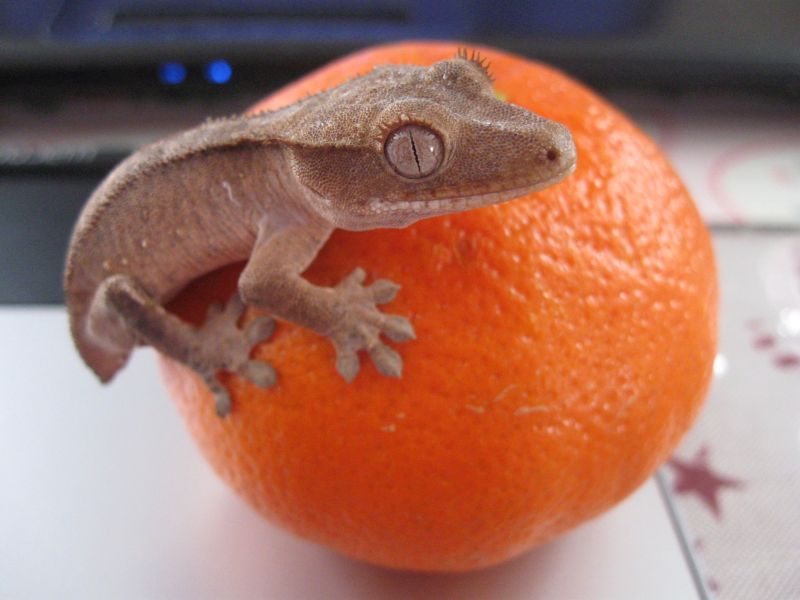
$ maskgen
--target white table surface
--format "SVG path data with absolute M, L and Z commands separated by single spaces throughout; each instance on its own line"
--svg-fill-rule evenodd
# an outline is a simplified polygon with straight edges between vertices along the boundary
M 0 360 L 4 385 L 0 407 L 0 598 L 160 599 L 249 598 L 290 600 L 429 599 L 443 600 L 624 599 L 696 599 L 698 595 L 663 499 L 653 479 L 614 510 L 559 539 L 506 564 L 480 572 L 458 575 L 426 575 L 395 572 L 361 564 L 289 535 L 265 522 L 221 483 L 199 455 L 162 388 L 151 350 L 139 350 L 112 386 L 101 387 L 80 362 L 70 342 L 63 308 L 0 308 Z

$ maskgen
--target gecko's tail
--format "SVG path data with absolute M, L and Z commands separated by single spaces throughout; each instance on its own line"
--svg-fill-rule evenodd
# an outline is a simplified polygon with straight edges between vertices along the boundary
M 73 337 L 79 352 L 84 361 L 100 380 L 103 383 L 108 383 L 114 376 L 127 362 L 131 352 L 132 348 L 122 349 L 112 352 L 100 347 L 84 338 L 79 338 Z
M 68 294 L 66 298 L 72 338 L 81 357 L 86 364 L 104 384 L 109 382 L 120 369 L 126 364 L 132 350 L 132 345 L 115 347 L 111 348 L 105 344 L 101 344 L 94 340 L 90 334 L 87 325 L 90 302 L 90 298 L 83 298 L 77 295 Z

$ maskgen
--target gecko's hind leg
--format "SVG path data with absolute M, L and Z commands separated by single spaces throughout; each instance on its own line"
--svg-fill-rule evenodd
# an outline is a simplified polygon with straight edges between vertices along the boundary
M 245 308 L 237 292 L 225 306 L 212 305 L 203 326 L 195 328 L 164 309 L 131 277 L 119 275 L 111 277 L 104 282 L 97 294 L 102 294 L 94 304 L 93 309 L 101 310 L 114 319 L 105 321 L 112 330 L 113 336 L 119 337 L 122 323 L 135 343 L 152 346 L 164 354 L 188 366 L 201 375 L 215 396 L 217 413 L 224 417 L 230 410 L 231 404 L 227 391 L 217 378 L 218 371 L 225 370 L 239 374 L 261 387 L 270 387 L 276 380 L 275 372 L 269 364 L 249 359 L 251 348 L 271 335 L 275 324 L 270 317 L 260 317 L 241 330 L 236 323 Z M 95 337 L 101 334 L 96 323 L 93 328 Z

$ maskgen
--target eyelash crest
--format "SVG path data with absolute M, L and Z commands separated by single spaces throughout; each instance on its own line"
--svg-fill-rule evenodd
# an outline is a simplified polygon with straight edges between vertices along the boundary
M 380 123 L 377 128 L 375 139 L 382 146 L 391 134 L 402 126 L 412 124 L 416 124 L 429 129 L 434 130 L 434 128 L 429 124 L 421 120 L 409 117 L 407 114 L 403 113 L 393 120 Z
M 468 61 L 479 67 L 490 81 L 495 82 L 490 70 L 491 63 L 488 59 L 475 50 L 469 50 L 465 47 L 462 47 L 457 50 L 456 57 L 457 58 Z

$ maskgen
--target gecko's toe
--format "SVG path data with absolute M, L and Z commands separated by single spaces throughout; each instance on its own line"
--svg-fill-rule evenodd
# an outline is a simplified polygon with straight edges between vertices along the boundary
M 226 417 L 230 412 L 232 404 L 229 393 L 225 387 L 217 378 L 215 374 L 208 374 L 203 377 L 214 397 L 216 414 L 220 417 Z
M 198 370 L 201 374 L 213 396 L 215 404 L 215 410 L 217 415 L 221 418 L 228 416 L 232 409 L 232 399 L 225 385 L 217 378 L 217 372 L 211 369 L 205 369 L 201 371 Z
M 402 370 L 403 364 L 402 359 L 396 351 L 384 344 L 379 344 L 368 351 L 373 362 L 380 373 L 386 376 L 399 378 L 402 374 Z
M 384 304 L 390 302 L 394 299 L 401 288 L 402 287 L 398 284 L 386 279 L 381 279 L 376 281 L 367 288 L 373 299 L 376 304 Z
M 253 346 L 269 338 L 273 334 L 275 326 L 275 322 L 273 318 L 267 316 L 263 316 L 256 319 L 247 326 L 245 333 L 248 342 Z
M 231 402 L 230 398 L 227 393 L 228 392 L 224 392 L 219 394 L 215 394 L 215 407 L 216 413 L 220 418 L 224 418 L 230 413 L 231 407 Z
M 261 388 L 268 388 L 274 385 L 277 380 L 277 376 L 273 367 L 267 363 L 256 360 L 250 360 L 243 365 L 239 370 L 239 374 Z
M 224 312 L 227 318 L 234 322 L 238 320 L 244 312 L 245 304 L 238 293 L 234 293 L 225 305 Z
M 343 288 L 360 286 L 366 279 L 366 272 L 362 267 L 357 267 L 339 283 L 336 287 L 339 288 Z
M 404 317 L 396 315 L 386 315 L 382 324 L 381 329 L 386 336 L 391 340 L 397 342 L 403 342 L 416 339 L 415 331 L 410 321 Z
M 360 361 L 355 351 L 349 350 L 337 351 L 336 368 L 337 372 L 344 378 L 346 382 L 351 383 L 357 375 L 360 369 Z

